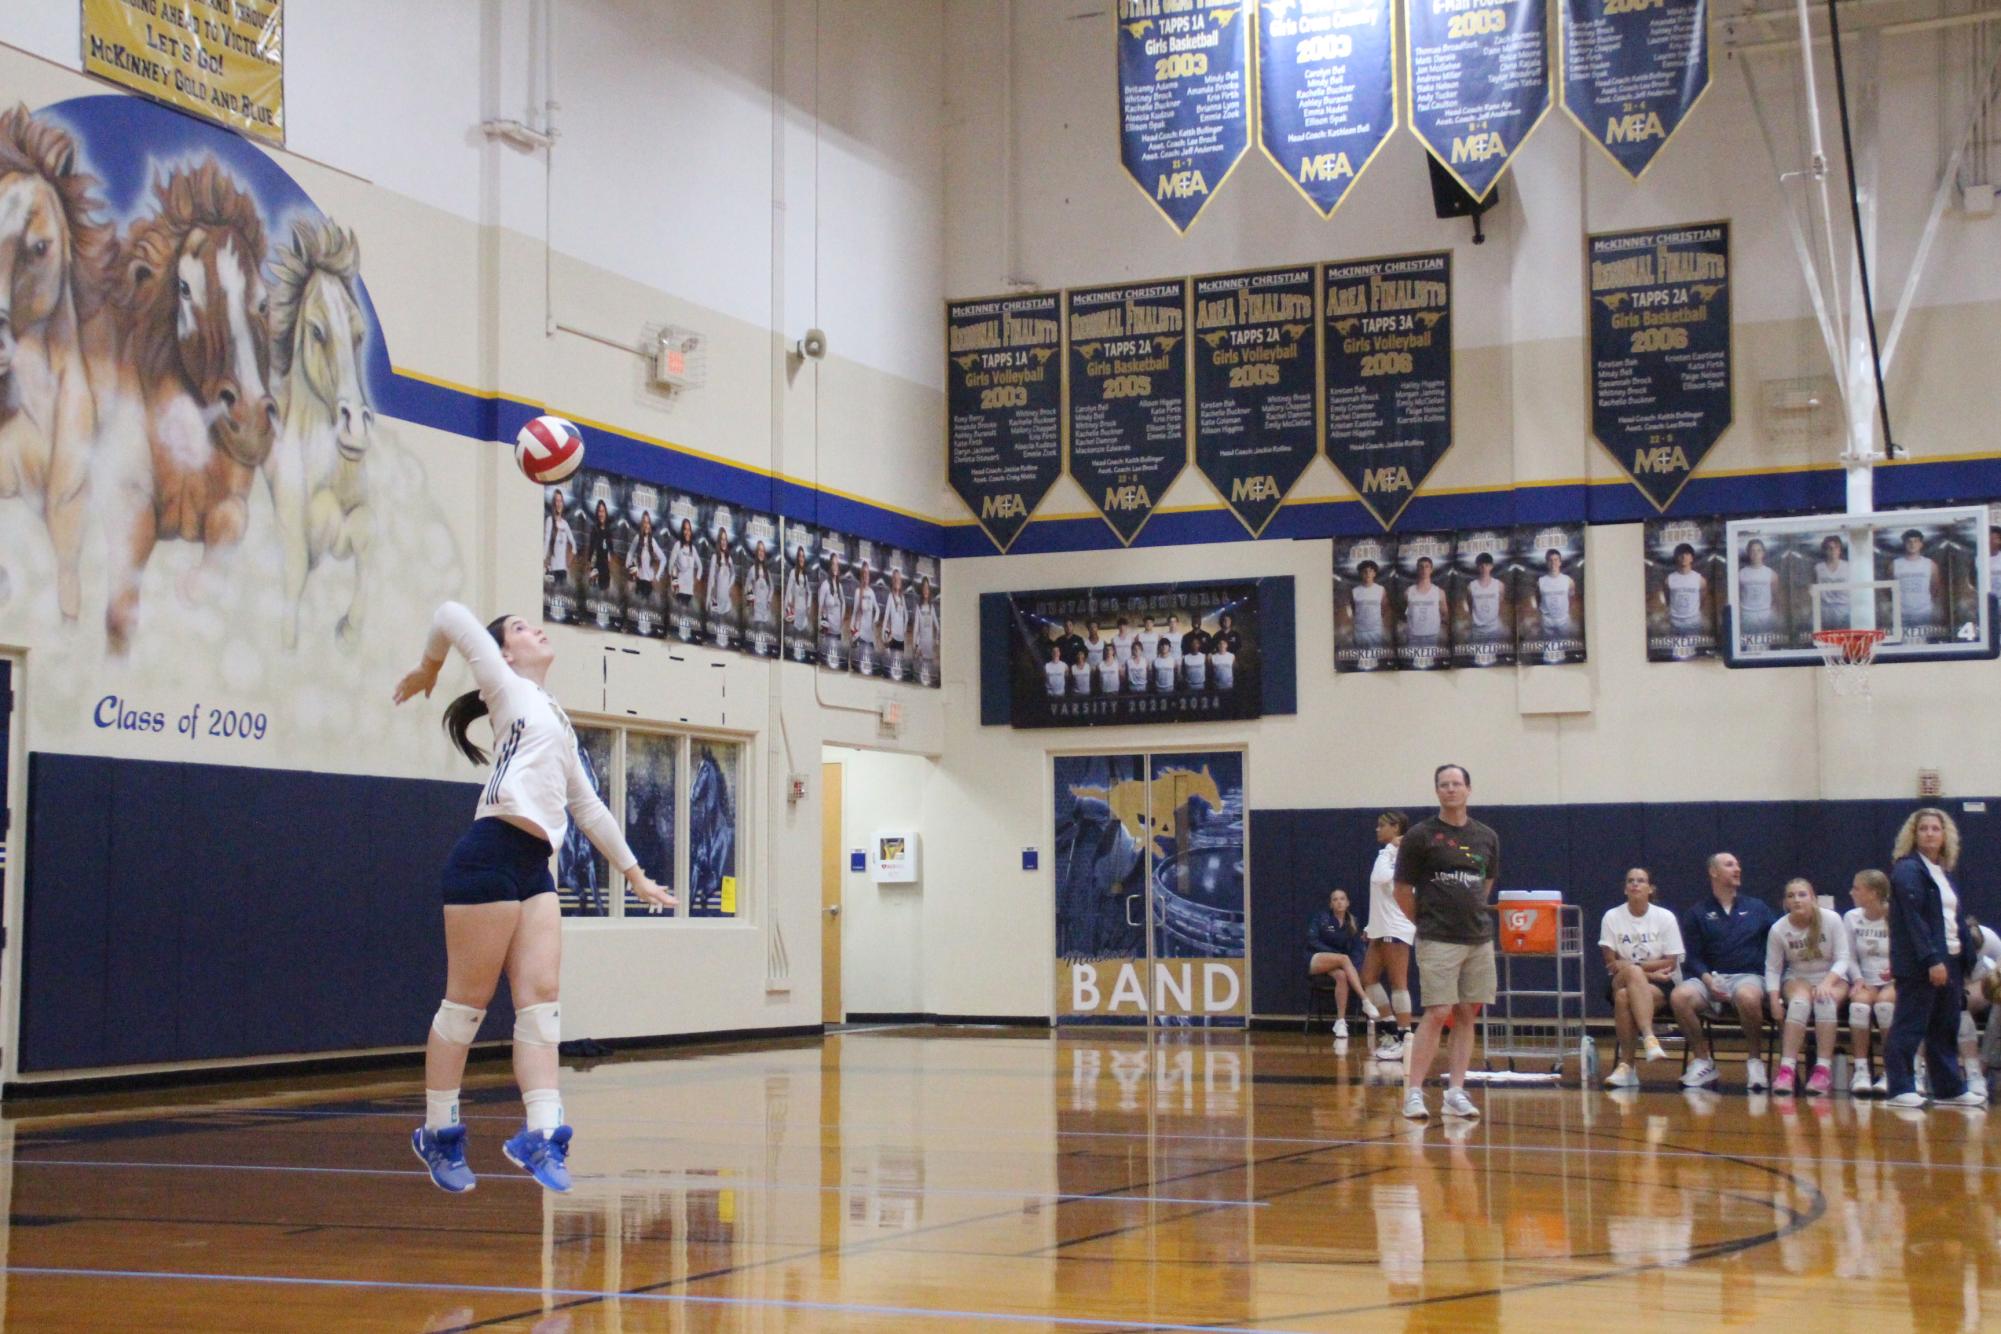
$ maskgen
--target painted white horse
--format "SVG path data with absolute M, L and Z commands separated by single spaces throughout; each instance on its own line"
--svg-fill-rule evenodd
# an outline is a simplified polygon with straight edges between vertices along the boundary
M 361 631 L 366 607 L 368 552 L 374 532 L 365 467 L 375 419 L 361 372 L 361 352 L 368 328 L 356 290 L 360 249 L 355 235 L 325 219 L 295 222 L 290 246 L 280 248 L 272 263 L 272 369 L 280 405 L 279 437 L 265 467 L 281 537 L 286 608 L 281 628 L 284 646 L 296 648 L 303 591 L 310 571 L 328 556 L 355 562 L 355 585 L 349 607 L 336 626 L 337 641 L 350 648 Z

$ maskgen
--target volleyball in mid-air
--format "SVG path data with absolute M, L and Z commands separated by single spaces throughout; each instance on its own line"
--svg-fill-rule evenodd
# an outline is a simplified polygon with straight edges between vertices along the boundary
M 545 415 L 534 418 L 524 425 L 517 435 L 515 446 L 515 459 L 520 470 L 529 480 L 542 485 L 559 483 L 573 474 L 581 464 L 584 454 L 583 438 L 577 426 L 562 417 Z

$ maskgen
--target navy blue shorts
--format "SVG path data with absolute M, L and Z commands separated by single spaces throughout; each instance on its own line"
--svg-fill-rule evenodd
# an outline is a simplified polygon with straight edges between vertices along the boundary
M 497 817 L 489 817 L 477 820 L 451 851 L 441 877 L 443 901 L 449 905 L 470 905 L 497 902 L 524 901 L 538 894 L 556 891 L 548 865 L 553 850 L 547 841 Z

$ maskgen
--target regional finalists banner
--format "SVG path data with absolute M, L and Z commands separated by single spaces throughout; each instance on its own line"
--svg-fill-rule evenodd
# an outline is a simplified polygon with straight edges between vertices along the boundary
M 1733 419 L 1728 222 L 1714 222 L 1676 228 L 1591 235 L 1589 245 L 1592 429 L 1598 441 L 1658 509 L 1665 510 Z
M 947 303 L 948 478 L 997 548 L 1006 552 L 1059 475 L 1062 467 L 1061 374 L 1056 358 L 1061 343 L 1060 300 L 1054 292 L 1013 297 Z
M 1195 331 L 1193 384 L 1196 407 L 1196 460 L 1199 469 L 1253 536 L 1261 534 L 1317 451 L 1315 411 L 1317 329 L 1314 269 L 1300 267 L 1197 278 L 1194 289 Z
M 1545 0 L 1406 0 L 1406 54 L 1412 130 L 1444 168 L 1476 199 L 1483 199 L 1550 106 L 1550 74 Z
M 1383 527 L 1390 528 L 1452 443 L 1451 265 L 1449 252 L 1323 265 L 1325 440 L 1329 460 Z
M 1116 7 L 1120 94 L 1121 152 L 1123 167 L 1177 230 L 1185 232 L 1248 147 L 1250 122 L 1250 0 L 1119 0 Z
M 1257 15 L 1259 138 L 1262 149 L 1324 217 L 1330 216 L 1397 126 L 1399 107 L 1391 0 L 1297 0 L 1297 14 L 1292 0 L 1267 1 Z
M 1650 165 L 1710 85 L 1706 0 L 1566 0 L 1562 9 L 1563 102 L 1568 115 L 1636 181 Z
M 1186 332 L 1188 283 L 1180 281 L 1068 291 L 1065 301 L 1069 369 L 1067 399 L 1068 471 L 1121 541 L 1130 545 L 1187 462 L 1188 393 Z

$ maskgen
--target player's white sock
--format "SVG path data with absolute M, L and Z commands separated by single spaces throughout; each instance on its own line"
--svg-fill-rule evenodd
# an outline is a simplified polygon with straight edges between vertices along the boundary
M 563 1123 L 563 1113 L 560 1090 L 551 1088 L 524 1091 L 523 1098 L 526 1111 L 526 1121 L 529 1129 L 552 1132 Z
M 425 1129 L 435 1130 L 458 1124 L 460 1120 L 459 1113 L 460 1089 L 436 1090 L 427 1088 L 425 1092 L 426 1104 Z

